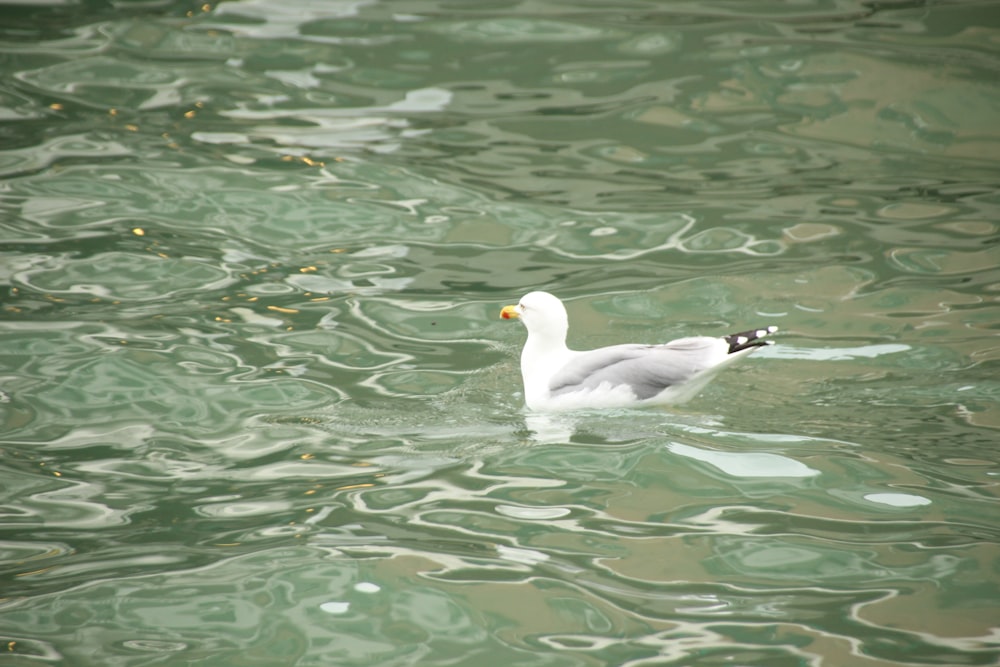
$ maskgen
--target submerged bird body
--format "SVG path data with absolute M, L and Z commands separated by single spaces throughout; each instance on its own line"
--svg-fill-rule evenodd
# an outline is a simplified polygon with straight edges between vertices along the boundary
M 529 333 L 521 354 L 521 368 L 526 406 L 534 410 L 559 410 L 648 406 L 684 402 L 697 394 L 718 371 L 770 341 L 759 340 L 777 329 L 771 326 L 721 337 L 702 336 L 683 338 L 659 345 L 626 344 L 609 346 L 589 351 L 577 351 L 567 348 L 568 318 L 565 308 L 559 299 L 547 292 L 533 292 L 524 296 L 518 304 L 504 307 L 500 314 L 503 319 L 520 319 Z

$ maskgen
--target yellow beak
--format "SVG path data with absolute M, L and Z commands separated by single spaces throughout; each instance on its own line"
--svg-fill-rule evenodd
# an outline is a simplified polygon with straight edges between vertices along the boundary
M 510 319 L 519 317 L 516 306 L 512 305 L 507 305 L 501 310 L 500 317 L 503 319 Z

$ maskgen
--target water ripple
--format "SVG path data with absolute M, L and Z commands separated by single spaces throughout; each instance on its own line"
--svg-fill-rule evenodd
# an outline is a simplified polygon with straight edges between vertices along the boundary
M 245 2 L 239 3 L 9 6 L 0 32 L 0 313 L 0 601 L 6 657 L 20 663 L 148 665 L 152 663 L 405 665 L 473 662 L 543 666 L 705 664 L 785 665 L 994 664 L 1000 654 L 995 626 L 997 363 L 996 324 L 996 31 L 978 3 L 888 4 L 801 2 L 777 12 L 766 4 L 630 2 L 628 6 L 541 2 L 501 10 L 483 3 Z M 560 293 L 569 306 L 574 347 L 660 340 L 769 322 L 781 327 L 777 343 L 721 376 L 690 404 L 670 410 L 542 415 L 524 412 L 517 362 L 524 329 L 497 320 L 498 307 L 537 287 Z

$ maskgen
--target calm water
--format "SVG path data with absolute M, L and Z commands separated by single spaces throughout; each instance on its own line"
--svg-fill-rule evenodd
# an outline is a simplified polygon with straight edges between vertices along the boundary
M 1000 6 L 993 2 L 792 2 L 380 1 L 80 2 L 3 4 L 0 27 L 0 664 L 29 666 L 705 665 L 782 666 L 995 665 L 1000 661 L 1000 338 Z M 579 348 L 776 323 L 780 342 L 719 377 L 699 398 L 676 410 L 599 412 L 547 417 L 524 413 L 517 362 L 523 328 L 497 319 L 500 307 L 539 287 L 566 298 Z

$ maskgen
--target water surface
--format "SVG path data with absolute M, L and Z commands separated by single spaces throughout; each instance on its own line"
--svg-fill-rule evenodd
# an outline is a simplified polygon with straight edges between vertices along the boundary
M 994 3 L 730 2 L 247 1 L 8 4 L 0 12 L 0 650 L 9 665 L 762 665 L 995 665 L 1000 659 L 998 479 L 1000 231 L 1000 15 Z M 524 330 L 497 319 L 499 308 L 535 288 L 566 299 L 577 348 L 777 324 L 780 342 L 723 374 L 694 401 L 677 409 L 540 415 L 523 411 L 517 357 Z

